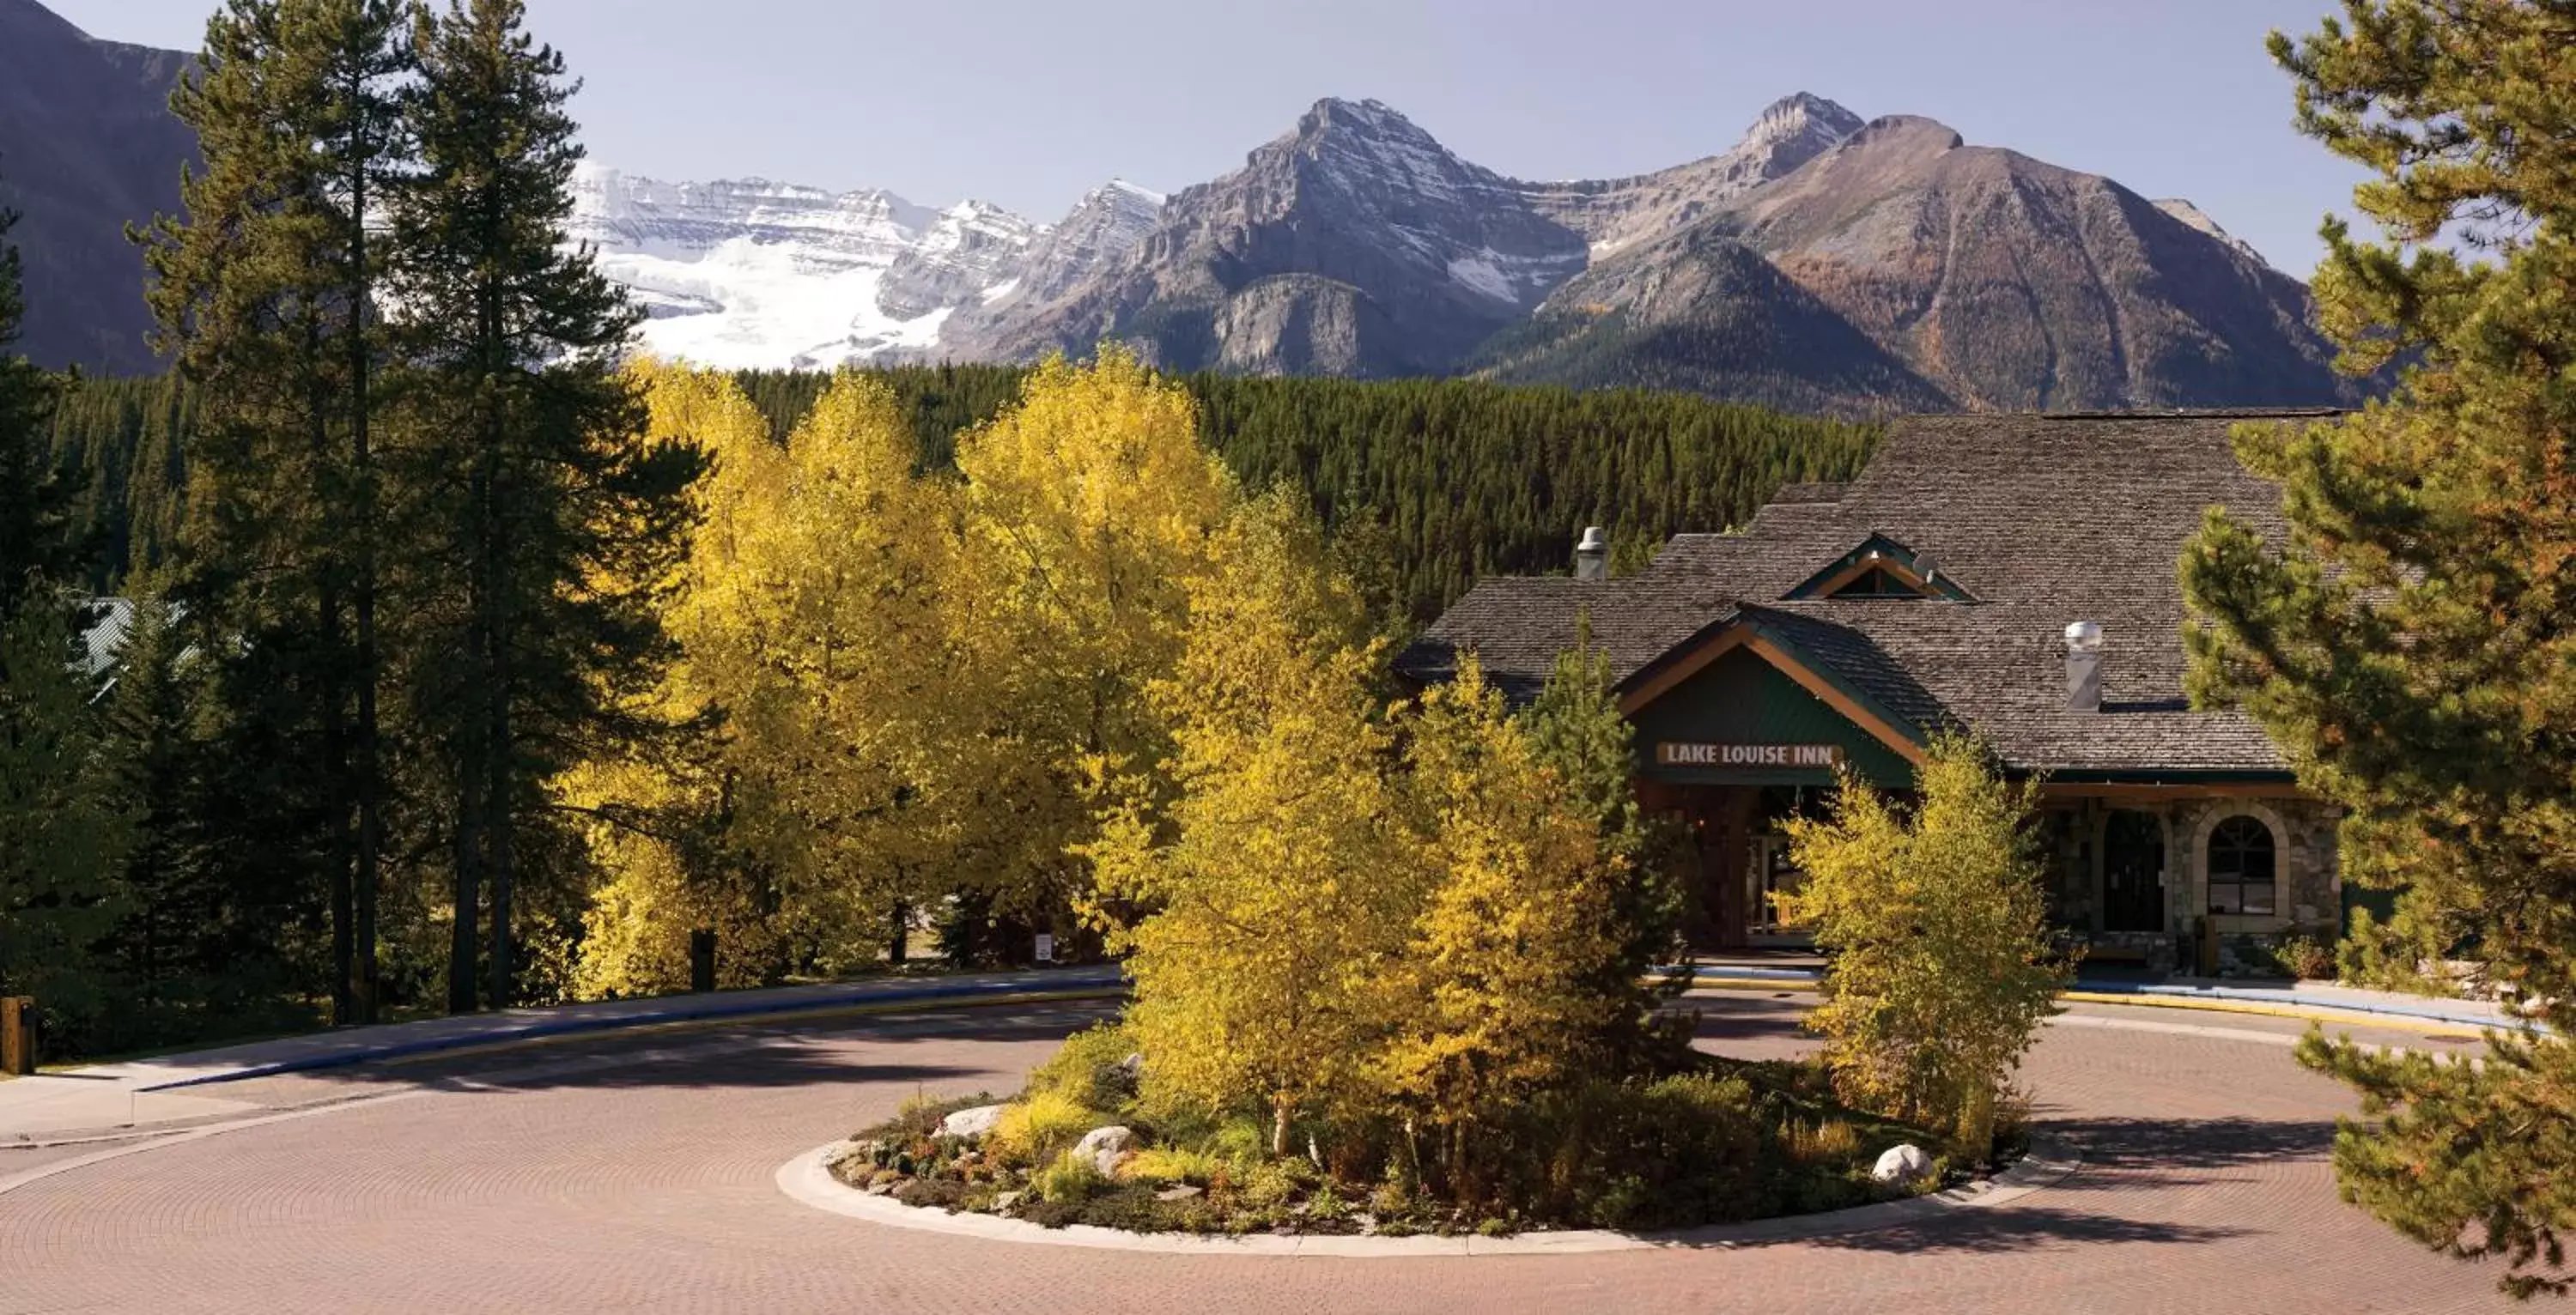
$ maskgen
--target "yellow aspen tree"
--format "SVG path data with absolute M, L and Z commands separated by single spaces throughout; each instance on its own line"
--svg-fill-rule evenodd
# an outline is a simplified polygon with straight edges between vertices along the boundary
M 1169 750 L 1166 723 L 1145 692 L 1180 659 L 1190 602 L 1186 582 L 1208 573 L 1212 539 L 1240 499 L 1231 476 L 1197 438 L 1195 404 L 1183 386 L 1161 379 L 1121 348 L 1105 345 L 1092 365 L 1050 359 L 1030 374 L 1014 407 L 959 440 L 965 560 L 951 582 L 985 721 L 959 748 L 976 755 L 979 830 L 986 864 L 1021 889 L 1006 894 L 1023 907 L 1068 902 L 1083 890 L 1082 872 L 1070 853 L 1093 831 L 1092 775 L 1146 772 Z
M 1629 866 L 1603 847 L 1598 818 L 1578 801 L 1471 657 L 1452 683 L 1429 690 L 1410 728 L 1407 783 L 1417 818 L 1412 864 L 1434 875 L 1399 971 L 1384 979 L 1398 997 L 1389 1011 L 1397 1027 L 1375 1067 L 1397 1100 L 1442 1134 L 1441 1161 L 1454 1188 L 1469 1175 L 1474 1127 L 1495 1114 L 1582 1073 L 1636 993 L 1604 994 L 1600 970 L 1623 954 L 1613 910 Z
M 1982 745 L 1951 735 L 1934 740 L 1916 774 L 1917 801 L 1909 812 L 1845 772 L 1827 819 L 1794 819 L 1788 824 L 1793 856 L 1807 879 L 1782 905 L 1790 921 L 1813 929 L 1818 947 L 1832 956 L 1821 1003 L 1807 1023 L 1826 1037 L 1826 1061 L 1851 1096 L 1903 1116 L 1938 1118 L 1955 1128 L 1961 1148 L 1979 1160 L 1990 1154 L 1996 1098 L 2054 1004 L 2067 968 L 2051 947 L 2040 869 L 2027 825 L 2038 800 L 2036 781 L 2005 782 Z
M 1154 705 L 1173 720 L 1175 798 L 1161 810 L 1142 797 L 1111 813 L 1085 853 L 1094 861 L 1101 896 L 1152 910 L 1139 924 L 1112 928 L 1112 947 L 1127 951 L 1136 994 L 1127 1021 L 1145 1055 L 1148 1099 L 1214 1112 L 1253 1107 L 1269 1116 L 1273 1153 L 1284 1153 L 1299 1118 L 1369 1104 L 1369 1060 L 1383 1032 L 1381 978 L 1400 956 L 1420 890 L 1401 839 L 1401 801 L 1390 781 L 1393 741 L 1370 683 L 1381 653 L 1365 640 L 1364 608 L 1352 587 L 1326 570 L 1323 536 L 1301 509 L 1275 495 L 1252 502 L 1225 529 L 1213 569 L 1188 580 L 1188 623 L 1177 665 L 1153 687 Z
M 874 960 L 887 910 L 949 881 L 960 820 L 951 809 L 952 714 L 971 701 L 959 687 L 974 669 L 954 660 L 951 638 L 958 628 L 944 589 L 957 568 L 949 490 L 919 477 L 917 443 L 888 386 L 871 376 L 844 371 L 827 389 L 781 450 L 765 442 L 721 455 L 707 495 L 709 523 L 689 600 L 678 619 L 694 681 L 723 710 L 725 758 L 737 795 L 742 842 L 781 882 L 780 915 L 801 927 L 804 939 L 836 965 Z

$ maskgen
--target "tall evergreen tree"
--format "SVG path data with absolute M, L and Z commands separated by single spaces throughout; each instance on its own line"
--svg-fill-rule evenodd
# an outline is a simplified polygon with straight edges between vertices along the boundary
M 44 428 L 57 383 L 13 350 L 24 314 L 19 254 L 6 239 L 18 216 L 0 209 L 0 993 L 32 992 L 57 1019 L 93 1011 L 105 994 L 91 962 L 90 945 L 114 915 L 112 874 L 127 836 L 124 820 L 101 802 L 97 730 L 85 672 L 75 667 L 72 623 L 80 614 L 64 594 L 79 565 L 81 542 L 68 514 L 76 486 L 52 468 Z
M 637 728 L 623 712 L 652 680 L 666 645 L 653 605 L 685 546 L 686 490 L 702 464 L 693 447 L 645 442 L 646 410 L 620 363 L 639 315 L 584 250 L 566 247 L 572 173 L 583 155 L 566 104 L 577 89 L 558 54 L 527 36 L 520 0 L 463 0 L 417 16 L 414 40 L 423 79 L 407 119 L 420 153 L 421 177 L 391 197 L 397 298 L 405 356 L 420 369 L 408 420 L 423 437 L 422 461 L 448 480 L 426 555 L 452 579 L 452 604 L 434 609 L 433 659 L 418 666 L 421 705 L 437 727 L 454 802 L 454 933 L 448 997 L 451 1009 L 473 1008 L 477 904 L 489 897 L 488 1001 L 504 1007 L 515 997 L 514 917 L 526 829 L 548 817 L 545 788 L 560 772 Z
M 2385 1055 L 2312 1038 L 2301 1058 L 2357 1087 L 2372 1121 L 2346 1123 L 2335 1150 L 2343 1191 L 2421 1242 L 2454 1255 L 2507 1257 L 2513 1292 L 2570 1291 L 2563 1240 L 2576 1224 L 2576 904 L 2576 478 L 2576 5 L 2563 0 L 2347 0 L 2345 14 L 2299 42 L 2275 33 L 2271 53 L 2296 78 L 2301 128 L 2376 175 L 2355 197 L 2384 236 L 2370 243 L 2329 222 L 2330 254 L 2315 283 L 2324 322 L 2358 370 L 2410 361 L 2395 395 L 2341 420 L 2245 431 L 2238 446 L 2249 466 L 2283 482 L 2291 535 L 2278 545 L 2217 514 L 2183 560 L 2197 697 L 2240 701 L 2290 753 L 2306 784 L 2346 806 L 2342 855 L 2347 876 L 2384 887 L 2472 932 L 2469 946 L 2555 1033 L 2493 1046 L 2482 1065 Z
M 183 591 L 193 622 L 245 642 L 216 645 L 238 702 L 298 723 L 286 736 L 301 769 L 266 842 L 233 849 L 249 864 L 315 856 L 331 909 L 334 1021 L 373 1016 L 375 990 L 373 909 L 382 844 L 375 551 L 381 520 L 369 421 L 382 336 L 374 321 L 382 259 L 369 240 L 370 213 L 401 165 L 397 90 L 407 63 L 396 0 L 231 0 L 210 20 L 199 72 L 174 90 L 173 111 L 197 131 L 205 167 L 183 179 L 184 218 L 164 218 L 142 236 L 156 281 L 150 293 L 163 338 L 201 404 L 189 454 L 193 487 L 190 576 Z
M 21 255 L 8 238 L 19 217 L 16 212 L 0 207 L 0 622 L 14 616 L 30 591 L 70 578 L 80 546 L 66 525 L 76 487 L 53 468 L 46 429 L 57 390 L 57 381 L 13 350 L 22 330 L 24 309 Z

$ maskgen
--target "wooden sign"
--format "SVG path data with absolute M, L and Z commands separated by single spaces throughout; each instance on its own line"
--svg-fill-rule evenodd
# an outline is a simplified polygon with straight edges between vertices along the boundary
M 1764 744 L 1657 742 L 1656 763 L 1662 766 L 1730 768 L 1767 767 L 1809 769 L 1828 769 L 1843 763 L 1845 755 L 1842 746 L 1833 744 Z

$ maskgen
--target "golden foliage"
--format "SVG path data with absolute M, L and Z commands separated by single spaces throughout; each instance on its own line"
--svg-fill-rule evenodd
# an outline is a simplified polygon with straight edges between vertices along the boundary
M 1906 1118 L 1932 1117 L 1955 1126 L 1963 1148 L 1982 1159 L 1990 1149 L 1994 1111 L 2004 1082 L 2034 1038 L 2066 973 L 2050 949 L 2040 873 L 2024 826 L 2037 801 L 2037 782 L 2008 785 L 1993 771 L 1982 745 L 1956 737 L 1936 739 L 1917 773 L 1918 800 L 1909 812 L 1845 772 L 1829 820 L 1794 819 L 1788 824 L 1794 860 L 1808 875 L 1799 890 L 1781 897 L 1785 916 L 1814 930 L 1818 947 L 1831 955 L 1823 1003 L 1808 1016 L 1808 1026 L 1826 1035 L 1826 1059 L 1852 1098 Z

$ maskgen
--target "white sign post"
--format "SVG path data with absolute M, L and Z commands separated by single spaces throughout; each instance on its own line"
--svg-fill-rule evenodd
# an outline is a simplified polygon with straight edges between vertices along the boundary
M 1041 963 L 1054 963 L 1054 937 L 1048 933 L 1039 933 L 1035 935 L 1034 955 L 1035 961 Z

